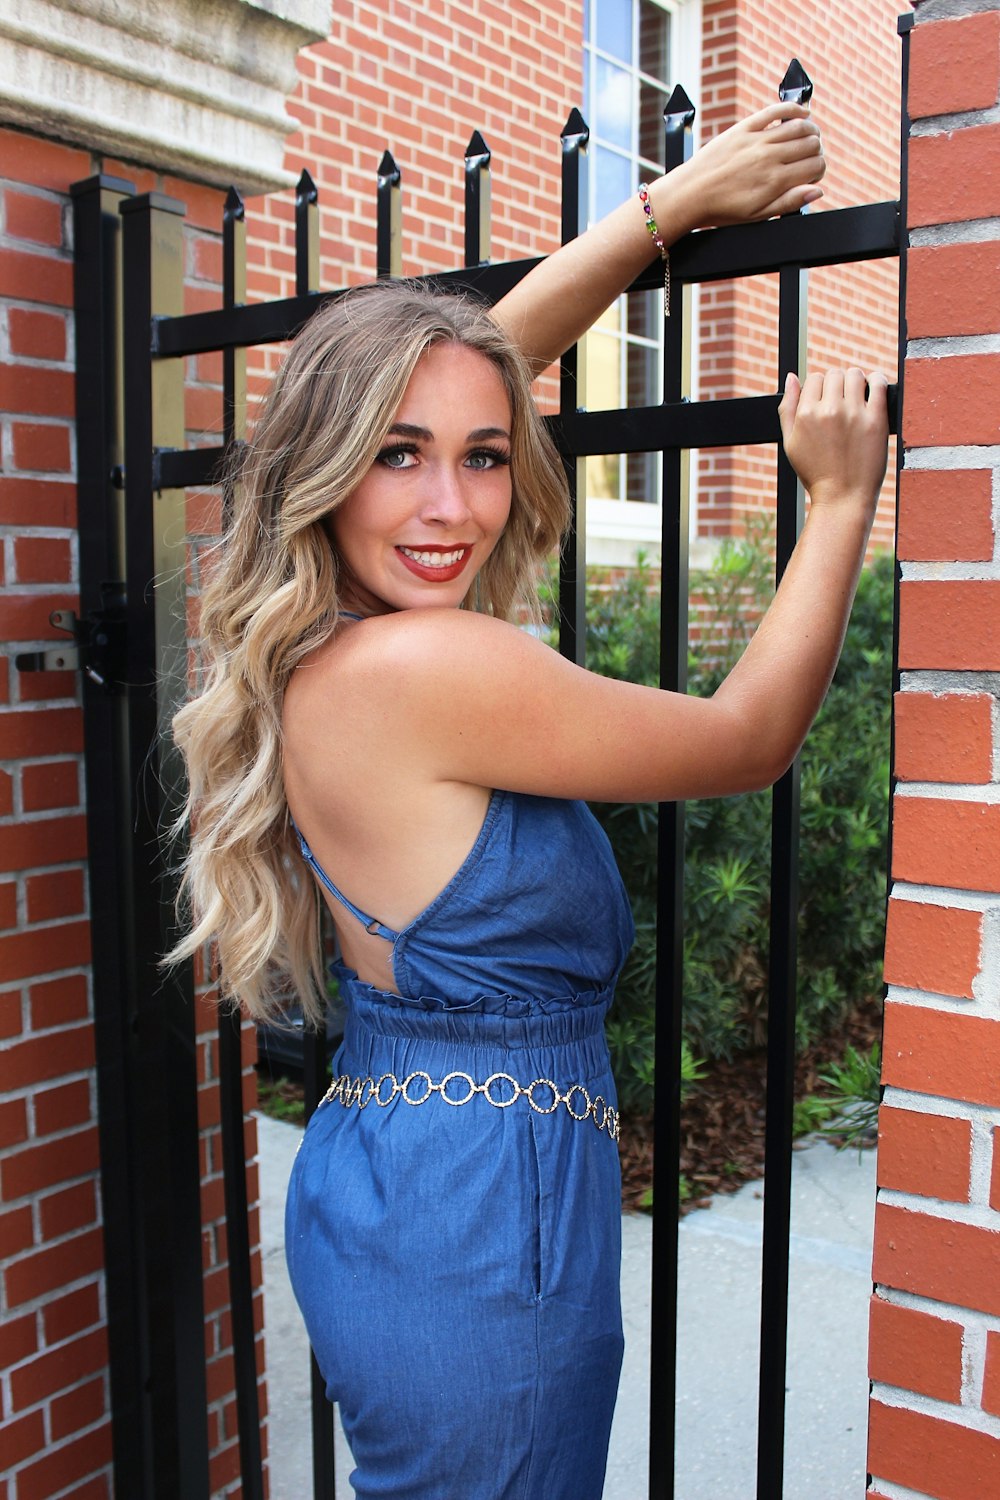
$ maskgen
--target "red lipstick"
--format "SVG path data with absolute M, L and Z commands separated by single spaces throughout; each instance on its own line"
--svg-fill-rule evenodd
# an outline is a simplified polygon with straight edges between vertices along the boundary
M 417 577 L 430 582 L 447 582 L 455 579 L 462 573 L 472 553 L 472 544 L 456 544 L 449 547 L 438 545 L 408 548 L 396 547 L 395 551 L 406 568 Z M 419 560 L 428 557 L 447 557 L 459 553 L 456 560 L 446 564 L 438 564 Z

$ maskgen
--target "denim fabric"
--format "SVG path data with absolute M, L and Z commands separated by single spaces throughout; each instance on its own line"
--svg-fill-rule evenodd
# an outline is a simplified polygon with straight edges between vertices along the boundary
M 311 1120 L 293 1170 L 287 1206 L 286 1241 L 290 1274 L 331 1399 L 337 1401 L 356 1465 L 351 1481 L 361 1500 L 600 1500 L 621 1358 L 619 1169 L 616 1143 L 590 1120 L 574 1121 L 561 1105 L 552 1115 L 535 1114 L 523 1097 L 501 1110 L 479 1095 L 458 1108 L 435 1096 L 413 1107 L 397 1096 L 386 1108 L 325 1102 Z M 564 1091 L 577 1082 L 617 1107 L 602 1024 L 633 930 L 627 903 L 605 836 L 582 805 L 495 792 L 476 846 L 446 890 L 394 942 L 394 974 L 403 994 L 378 991 L 339 967 L 349 1020 L 333 1072 L 365 1077 L 426 1071 L 436 1084 L 451 1071 L 466 1071 L 478 1082 L 504 1071 L 524 1085 L 549 1077 Z

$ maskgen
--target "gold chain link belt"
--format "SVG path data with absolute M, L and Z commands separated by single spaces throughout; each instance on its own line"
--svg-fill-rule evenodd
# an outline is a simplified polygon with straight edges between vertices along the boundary
M 612 1139 L 619 1140 L 619 1114 L 599 1095 L 592 1099 L 584 1085 L 574 1083 L 562 1094 L 552 1079 L 538 1078 L 525 1088 L 506 1072 L 494 1072 L 483 1084 L 477 1084 L 468 1072 L 452 1071 L 436 1084 L 425 1070 L 411 1072 L 401 1084 L 393 1073 L 384 1073 L 377 1081 L 370 1076 L 353 1078 L 345 1074 L 334 1079 L 321 1102 L 338 1101 L 346 1108 L 355 1105 L 362 1110 L 372 1102 L 385 1109 L 398 1095 L 411 1107 L 420 1107 L 436 1094 L 451 1107 L 465 1106 L 479 1093 L 494 1108 L 507 1109 L 521 1098 L 526 1098 L 531 1109 L 538 1114 L 552 1115 L 561 1103 L 574 1121 L 583 1122 L 590 1118 L 598 1130 L 607 1132 Z M 494 1097 L 492 1091 L 497 1084 L 510 1086 L 510 1097 Z M 465 1097 L 454 1097 L 447 1091 L 452 1084 L 466 1085 Z M 535 1096 L 535 1090 L 548 1090 L 547 1102 L 539 1102 Z M 419 1097 L 411 1097 L 411 1085 L 423 1085 L 423 1091 Z

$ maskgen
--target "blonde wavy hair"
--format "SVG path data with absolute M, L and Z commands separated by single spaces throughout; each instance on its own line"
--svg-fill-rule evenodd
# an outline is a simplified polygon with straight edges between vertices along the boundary
M 520 610 L 537 619 L 538 564 L 556 547 L 569 518 L 568 493 L 562 464 L 531 397 L 529 372 L 518 350 L 482 307 L 462 296 L 435 293 L 404 282 L 355 289 L 319 311 L 296 337 L 268 395 L 234 484 L 233 510 L 202 596 L 201 627 L 206 666 L 204 690 L 177 713 L 172 727 L 187 766 L 188 794 L 178 827 L 190 830 L 179 896 L 188 931 L 164 961 L 174 962 L 215 941 L 223 995 L 258 1019 L 273 1018 L 290 998 L 298 1000 L 309 1024 L 320 1024 L 326 995 L 317 889 L 300 856 L 283 789 L 282 711 L 284 690 L 295 667 L 331 634 L 338 621 L 338 558 L 323 522 L 355 489 L 378 455 L 420 357 L 437 344 L 451 343 L 477 351 L 495 366 L 511 403 L 511 506 L 509 523 L 463 604 L 505 619 Z

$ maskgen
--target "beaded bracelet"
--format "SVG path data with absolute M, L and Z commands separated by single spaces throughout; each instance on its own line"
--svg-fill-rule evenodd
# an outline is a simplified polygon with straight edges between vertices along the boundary
M 659 251 L 663 261 L 664 269 L 663 302 L 663 314 L 666 319 L 670 316 L 670 293 L 671 287 L 669 250 L 657 226 L 653 213 L 647 185 L 643 182 L 640 186 L 638 193 L 645 217 L 645 224 L 653 243 Z

